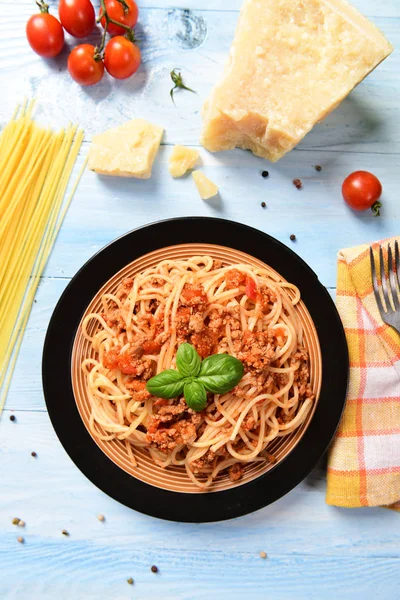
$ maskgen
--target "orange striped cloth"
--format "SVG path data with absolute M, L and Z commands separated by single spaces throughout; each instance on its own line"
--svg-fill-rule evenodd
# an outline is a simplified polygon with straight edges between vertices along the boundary
M 327 504 L 345 507 L 382 506 L 400 509 L 400 335 L 392 328 L 384 324 L 380 316 L 374 296 L 372 286 L 369 252 L 369 244 L 342 250 L 338 257 L 337 306 L 345 329 L 350 359 L 350 380 L 347 401 L 343 417 L 328 457 Z M 386 248 L 393 239 L 379 242 Z M 374 245 L 376 260 L 378 244 Z

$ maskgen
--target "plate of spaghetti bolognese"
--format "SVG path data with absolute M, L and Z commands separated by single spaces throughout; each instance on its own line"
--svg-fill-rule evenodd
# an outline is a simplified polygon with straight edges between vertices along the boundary
M 47 332 L 43 357 L 43 383 L 47 406 L 55 431 L 73 461 L 88 478 L 110 496 L 139 511 L 165 519 L 194 522 L 214 521 L 236 517 L 263 507 L 284 495 L 304 478 L 325 452 L 339 423 L 346 396 L 348 373 L 347 347 L 342 326 L 332 300 L 311 269 L 295 253 L 270 236 L 247 226 L 220 219 L 193 217 L 159 222 L 136 230 L 111 243 L 86 263 L 68 285 L 54 312 Z

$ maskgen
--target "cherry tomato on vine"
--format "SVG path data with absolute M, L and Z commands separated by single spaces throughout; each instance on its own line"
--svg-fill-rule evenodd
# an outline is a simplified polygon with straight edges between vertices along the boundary
M 378 201 L 382 193 L 382 186 L 378 178 L 370 172 L 364 171 L 356 171 L 349 175 L 344 181 L 342 187 L 342 193 L 345 201 L 353 210 L 362 211 L 371 208 L 377 217 L 379 214 L 380 203 Z
M 122 36 L 116 36 L 109 41 L 105 49 L 105 54 L 104 59 L 105 67 L 110 75 L 117 79 L 126 79 L 135 73 L 139 67 L 141 59 L 141 54 L 139 48 L 133 42 Z
M 95 26 L 95 10 L 90 0 L 60 0 L 59 5 L 59 16 L 61 23 L 66 31 L 73 36 L 77 38 L 82 38 L 88 36 L 93 30 Z
M 130 28 L 133 28 L 136 24 L 138 20 L 138 6 L 134 0 L 124 0 L 127 7 L 127 11 L 119 0 L 105 0 L 105 6 L 108 16 L 115 21 L 121 23 Z M 123 35 L 126 30 L 122 27 L 120 27 L 112 23 L 109 23 L 108 28 L 108 33 L 111 35 Z M 105 28 L 106 20 L 104 16 L 101 20 L 102 27 Z M 101 7 L 100 9 L 100 15 L 101 13 Z
M 32 49 L 39 55 L 43 57 L 50 58 L 57 56 L 61 52 L 64 45 L 64 31 L 59 21 L 53 16 L 48 13 L 48 6 L 43 2 L 38 3 L 41 12 L 31 16 L 26 25 L 26 33 L 27 39 Z
M 76 82 L 83 86 L 90 86 L 99 82 L 102 78 L 104 74 L 104 62 L 100 59 L 95 59 L 96 48 L 90 44 L 81 44 L 74 48 L 70 54 L 68 60 L 68 69 L 71 76 Z

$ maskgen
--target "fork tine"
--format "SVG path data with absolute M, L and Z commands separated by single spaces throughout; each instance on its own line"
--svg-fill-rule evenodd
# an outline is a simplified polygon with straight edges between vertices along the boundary
M 383 250 L 381 245 L 379 248 L 379 256 L 380 270 L 383 296 L 385 301 L 386 307 L 386 312 L 393 312 L 392 306 L 390 302 L 390 297 L 389 299 L 387 280 L 385 270 L 383 255 Z
M 395 242 L 395 266 L 396 268 L 397 280 L 400 288 L 400 265 L 399 246 L 397 240 Z
M 391 292 L 393 303 L 395 310 L 400 310 L 400 303 L 398 297 L 396 278 L 395 274 L 393 270 L 393 264 L 392 249 L 389 243 L 388 250 L 388 265 L 389 279 Z
M 382 319 L 385 313 L 382 303 L 379 291 L 377 278 L 376 271 L 374 256 L 372 247 L 370 247 L 370 254 L 371 272 L 373 287 L 375 298 L 380 312 L 382 317 Z

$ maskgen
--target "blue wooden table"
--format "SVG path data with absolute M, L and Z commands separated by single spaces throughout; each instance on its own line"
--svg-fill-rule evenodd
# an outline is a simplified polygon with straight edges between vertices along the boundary
M 54 306 L 71 277 L 99 248 L 130 229 L 163 218 L 188 215 L 210 215 L 236 220 L 259 228 L 291 246 L 308 262 L 334 297 L 338 249 L 400 233 L 399 185 L 400 135 L 400 63 L 397 51 L 363 82 L 337 110 L 311 132 L 298 148 L 274 166 L 238 150 L 214 155 L 201 151 L 206 173 L 220 186 L 219 202 L 202 202 L 190 179 L 172 180 L 167 169 L 172 144 L 198 145 L 201 103 L 221 73 L 233 35 L 241 0 L 224 1 L 176 0 L 172 9 L 168 0 L 141 0 L 138 33 L 144 61 L 137 75 L 124 83 L 106 79 L 94 89 L 82 89 L 71 80 L 66 70 L 67 50 L 55 61 L 43 61 L 28 48 L 24 32 L 26 20 L 36 10 L 32 0 L 0 0 L 0 123 L 5 123 L 24 95 L 38 100 L 38 119 L 57 128 L 73 120 L 85 129 L 85 139 L 77 166 L 85 159 L 91 134 L 139 116 L 166 127 L 165 138 L 150 181 L 104 179 L 86 171 L 60 233 L 37 294 L 0 427 L 0 598 L 33 600 L 71 598 L 205 600 L 217 598 L 330 599 L 400 598 L 400 515 L 384 509 L 339 510 L 325 505 L 325 480 L 319 470 L 280 501 L 252 515 L 220 524 L 194 525 L 163 522 L 134 512 L 110 499 L 87 481 L 64 452 L 53 430 L 46 411 L 41 384 L 41 353 L 45 332 Z M 353 214 L 341 200 L 341 182 L 348 173 L 360 169 L 371 170 L 381 179 L 384 189 L 382 218 L 376 219 L 370 214 Z M 396 48 L 400 46 L 400 0 L 352 0 L 355 5 L 379 26 Z M 186 83 L 199 93 L 177 92 L 175 107 L 169 96 L 171 68 L 181 68 Z M 11 524 L 13 516 L 27 522 L 23 530 Z M 291 181 L 300 177 L 304 188 L 298 191 Z M 269 179 L 261 178 L 262 169 L 269 169 Z M 159 566 L 158 575 L 149 571 L 152 564 Z M 17 535 L 24 535 L 25 544 L 18 544 Z M 259 558 L 260 551 L 266 551 L 268 559 Z M 294 232 L 296 243 L 288 238 Z

